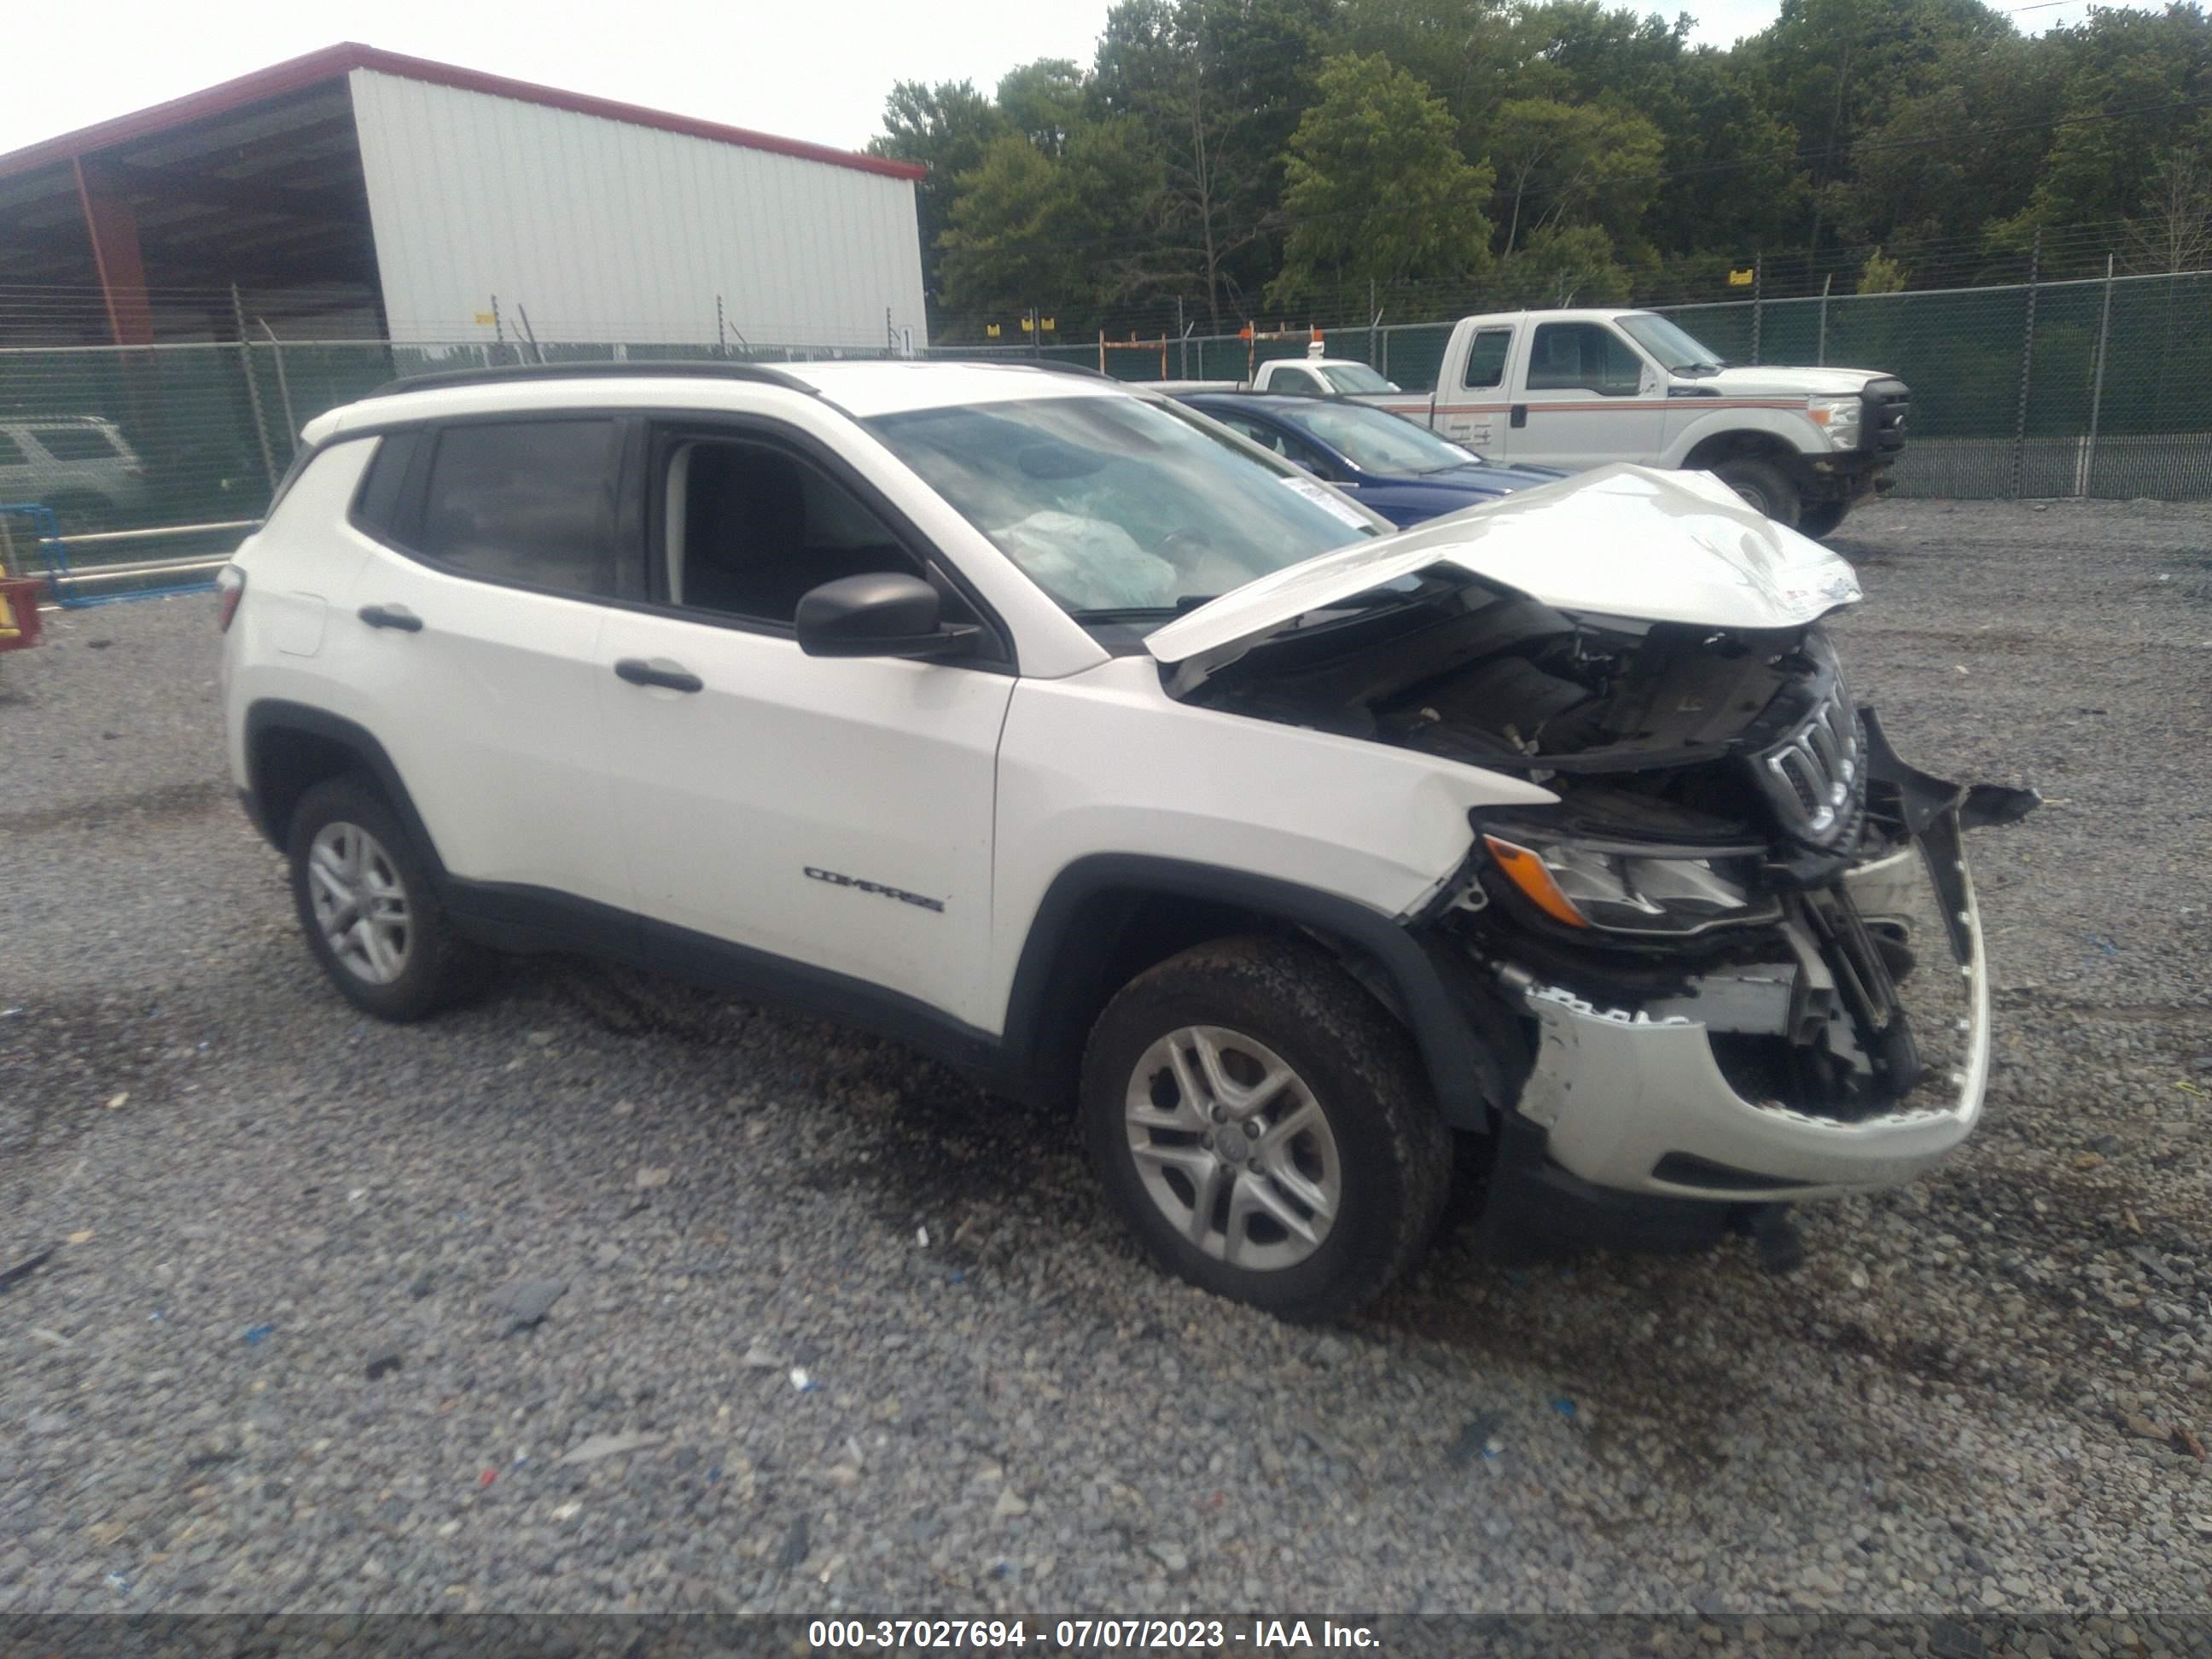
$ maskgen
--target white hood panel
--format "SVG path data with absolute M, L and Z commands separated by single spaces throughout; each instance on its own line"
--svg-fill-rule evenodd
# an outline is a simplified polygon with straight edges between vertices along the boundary
M 1888 377 L 1878 372 L 1838 368 L 1800 368 L 1763 366 L 1736 366 L 1708 375 L 1677 377 L 1674 385 L 1711 392 L 1720 397 L 1805 396 L 1842 396 L 1860 393 L 1869 382 Z
M 1458 567 L 1561 610 L 1644 621 L 1756 629 L 1800 626 L 1862 597 L 1855 574 L 1845 560 L 1759 514 L 1712 476 L 1613 464 L 1434 520 L 1408 532 L 1335 550 L 1236 588 L 1152 633 L 1145 642 L 1155 659 L 1170 664 L 1237 653 L 1254 638 L 1312 611 L 1433 566 Z

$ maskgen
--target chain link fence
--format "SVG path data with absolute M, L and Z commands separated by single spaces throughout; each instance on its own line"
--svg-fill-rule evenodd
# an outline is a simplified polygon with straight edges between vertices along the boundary
M 1869 295 L 1815 296 L 1656 307 L 1725 359 L 1735 363 L 1844 367 L 1895 374 L 1912 387 L 1912 437 L 1896 471 L 1900 495 L 1960 498 L 2212 498 L 2212 271 Z M 1407 391 L 1434 389 L 1452 321 L 1328 330 L 1328 353 L 1360 358 Z M 1168 343 L 1181 377 L 1242 380 L 1251 362 L 1304 355 L 1306 343 L 1215 336 Z M 1109 349 L 1104 368 L 1122 379 L 1153 379 L 1158 358 Z M 1081 348 L 1046 347 L 1044 355 L 1082 357 Z
M 1912 437 L 1895 474 L 1902 495 L 1953 497 L 2212 498 L 2212 271 L 1869 295 L 1753 300 L 1669 307 L 1665 313 L 1723 356 L 1736 362 L 1845 366 L 1895 373 L 1913 388 Z M 718 345 L 257 341 L 145 347 L 0 349 L 0 506 L 39 503 L 55 513 L 71 565 L 80 574 L 212 550 L 262 514 L 308 419 L 400 376 L 500 362 L 713 358 L 741 355 Z M 1305 355 L 1307 336 L 1265 339 L 1229 335 L 939 349 L 933 356 L 1078 362 L 1133 381 L 1164 378 L 1243 381 L 1257 362 Z M 1327 349 L 1364 360 L 1408 391 L 1433 388 L 1451 322 L 1333 329 Z M 891 354 L 798 346 L 749 346 L 743 357 L 767 362 Z M 21 570 L 31 564 L 20 534 L 0 554 Z

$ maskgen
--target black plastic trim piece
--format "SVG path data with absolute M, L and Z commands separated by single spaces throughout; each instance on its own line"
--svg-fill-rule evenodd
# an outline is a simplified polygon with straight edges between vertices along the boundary
M 1098 986 L 1113 941 L 1082 926 L 1086 905 L 1098 899 L 1170 896 L 1224 905 L 1315 930 L 1341 941 L 1370 960 L 1384 978 L 1419 1046 L 1429 1079 L 1449 1124 L 1479 1132 L 1492 1126 L 1484 1080 L 1498 1076 L 1498 1060 L 1485 1054 L 1469 1018 L 1417 939 L 1394 919 L 1346 897 L 1247 872 L 1144 855 L 1102 854 L 1073 860 L 1055 877 L 1037 908 L 1018 962 L 1005 1024 L 1002 1086 L 1024 1098 L 1040 1099 L 1055 1091 L 1052 1067 L 1060 1047 L 1088 1036 L 1064 1029 Z
M 463 936 L 499 951 L 521 954 L 556 951 L 574 951 L 632 965 L 641 963 L 642 925 L 639 917 L 624 908 L 530 884 L 492 882 L 447 876 L 440 881 L 441 899 Z
M 977 1083 L 988 1082 L 998 1075 L 999 1040 L 920 1000 L 854 977 L 553 890 L 525 884 L 448 878 L 441 894 L 449 913 L 467 936 L 496 948 L 515 951 L 573 950 L 697 983 L 736 990 L 747 998 L 907 1042 Z
M 1737 1168 L 1682 1152 L 1665 1153 L 1650 1171 L 1652 1179 L 1687 1188 L 1741 1192 L 1767 1191 L 1812 1186 L 1811 1182 L 1784 1178 Z
M 921 1000 L 844 974 L 756 950 L 652 918 L 641 918 L 642 966 L 711 984 L 728 986 L 750 997 L 909 1043 L 980 1085 L 994 1081 L 1000 1073 L 1000 1040 Z
M 705 360 L 656 361 L 633 359 L 622 362 L 509 365 L 441 372 L 397 379 L 365 395 L 378 398 L 455 387 L 566 380 L 699 378 L 722 379 L 765 384 L 810 396 L 818 396 L 817 388 L 789 372 L 766 365 Z
M 442 891 L 447 879 L 445 868 L 428 831 L 383 745 L 364 726 L 318 708 L 283 700 L 263 699 L 250 705 L 244 718 L 244 740 L 251 776 L 256 774 L 261 739 L 274 731 L 293 731 L 325 738 L 350 751 L 377 782 Z M 248 798 L 248 816 L 280 851 L 284 850 L 280 827 L 270 820 L 265 803 L 255 789 L 240 792 Z
M 240 787 L 235 792 L 243 811 L 256 831 L 272 845 L 283 849 L 267 819 L 258 796 L 252 789 Z
M 1500 1130 L 1486 1201 L 1478 1225 L 1480 1249 L 1489 1257 L 1510 1262 L 1547 1260 L 1596 1247 L 1650 1253 L 1680 1253 L 1708 1249 L 1780 1206 L 1754 1200 L 1740 1202 L 1638 1194 L 1598 1187 L 1580 1178 L 1550 1159 L 1547 1130 L 1515 1111 L 1508 1114 Z

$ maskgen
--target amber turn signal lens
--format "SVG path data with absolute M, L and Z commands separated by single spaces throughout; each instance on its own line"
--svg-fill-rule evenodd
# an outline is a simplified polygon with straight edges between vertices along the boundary
M 1564 925 L 1583 929 L 1590 925 L 1558 885 L 1541 858 L 1534 851 L 1486 834 L 1484 842 L 1503 872 L 1519 890 L 1547 915 Z

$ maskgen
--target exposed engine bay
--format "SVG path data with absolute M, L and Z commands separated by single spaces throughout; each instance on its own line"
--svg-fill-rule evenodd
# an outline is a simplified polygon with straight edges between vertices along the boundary
M 2020 817 L 2037 803 L 2033 792 L 1954 787 L 1912 770 L 1892 753 L 1872 713 L 1851 703 L 1834 653 L 1818 623 L 1763 630 L 1568 612 L 1467 573 L 1434 571 L 1276 630 L 1180 692 L 1188 702 L 1400 746 L 1523 778 L 1558 794 L 1555 806 L 1475 811 L 1474 851 L 1423 921 L 1455 940 L 1491 975 L 1631 1020 L 1698 1024 L 1730 1088 L 1746 1100 L 1844 1124 L 1899 1110 L 1930 1073 L 1955 1079 L 1966 1020 L 1959 965 L 1924 966 L 1929 951 L 1966 963 L 1968 895 L 1956 829 Z M 1684 1152 L 1662 1158 L 1656 1184 L 1699 1189 L 1759 1185 L 1758 1174 Z

